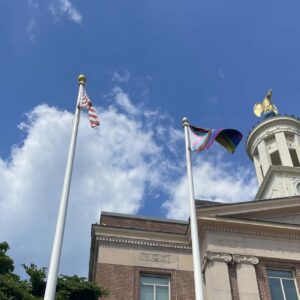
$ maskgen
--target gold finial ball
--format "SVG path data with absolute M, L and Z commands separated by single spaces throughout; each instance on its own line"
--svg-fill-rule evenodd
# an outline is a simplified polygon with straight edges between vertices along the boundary
M 85 84 L 87 79 L 86 80 L 86 76 L 81 74 L 81 75 L 78 76 L 78 83 L 81 84 L 81 83 Z

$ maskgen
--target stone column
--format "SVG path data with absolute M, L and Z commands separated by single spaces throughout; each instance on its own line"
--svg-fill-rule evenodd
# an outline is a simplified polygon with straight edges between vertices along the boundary
M 232 261 L 232 256 L 228 254 L 220 253 L 208 252 L 205 254 L 203 267 L 205 271 L 206 300 L 230 300 L 232 299 L 228 268 L 227 263 Z
M 257 280 L 254 264 L 255 266 L 259 261 L 257 257 L 250 256 L 233 255 L 233 260 L 237 265 L 237 280 L 239 295 L 239 300 L 260 300 L 260 298 Z
M 265 176 L 268 170 L 271 165 L 271 160 L 270 155 L 268 152 L 266 144 L 264 140 L 262 140 L 258 145 L 258 150 L 260 162 L 263 170 L 263 175 Z
M 277 132 L 279 133 L 275 133 L 275 137 L 277 144 L 281 161 L 282 165 L 285 166 L 289 166 L 293 167 L 293 165 L 289 151 L 287 144 L 286 138 L 284 132 Z
M 263 180 L 263 176 L 261 167 L 258 155 L 254 155 L 253 158 L 254 163 L 257 176 L 257 178 L 260 186 L 260 184 L 261 184 Z
M 295 134 L 294 139 L 294 143 L 295 147 L 299 162 L 300 162 L 300 136 L 297 134 Z

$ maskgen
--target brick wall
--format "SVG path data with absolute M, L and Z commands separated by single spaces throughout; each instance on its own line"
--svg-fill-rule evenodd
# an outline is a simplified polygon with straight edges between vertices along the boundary
M 114 227 L 123 228 L 131 228 L 141 230 L 151 231 L 166 232 L 182 234 L 186 233 L 188 226 L 187 224 L 182 223 L 170 222 L 155 220 L 140 219 L 138 218 L 109 215 L 101 214 L 100 225 L 110 226 Z
M 104 299 L 111 300 L 134 300 L 134 292 L 135 284 L 134 280 L 135 276 L 135 267 L 109 264 L 98 264 L 97 268 L 96 279 L 95 281 L 99 284 L 104 288 L 108 289 L 110 293 L 109 297 Z
M 111 300 L 139 300 L 139 294 L 140 274 L 148 274 L 169 276 L 171 285 L 171 300 L 195 300 L 194 291 L 193 272 L 188 271 L 168 270 L 156 268 L 149 268 L 129 266 L 106 264 L 101 263 L 97 265 L 96 282 L 110 291 L 110 296 L 104 299 Z
M 176 294 L 177 298 L 172 296 L 172 300 L 193 300 L 195 299 L 194 292 L 194 277 L 193 272 L 187 271 L 176 271 Z
M 266 264 L 262 261 L 261 260 L 257 266 L 256 264 L 256 273 L 259 291 L 261 299 L 266 300 L 271 300 L 271 298 L 268 281 L 267 272 L 265 265 Z

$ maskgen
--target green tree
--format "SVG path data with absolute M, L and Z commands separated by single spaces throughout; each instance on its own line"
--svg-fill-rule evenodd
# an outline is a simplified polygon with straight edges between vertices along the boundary
M 13 274 L 14 266 L 13 260 L 6 254 L 9 249 L 8 243 L 4 242 L 0 244 L 0 300 L 38 300 L 43 298 L 45 292 L 46 282 L 46 268 L 38 268 L 34 263 L 29 266 L 22 264 L 29 278 L 28 280 L 21 280 L 19 276 Z M 96 283 L 90 282 L 85 277 L 78 277 L 77 275 L 71 276 L 67 276 L 61 275 L 58 279 L 57 283 L 56 300 L 96 300 L 100 297 L 108 295 L 108 291 L 98 286 Z
M 88 300 L 97 300 L 100 296 L 104 296 L 108 295 L 108 291 L 96 285 L 95 283 L 87 281 L 87 279 L 83 277 L 78 277 L 77 275 L 71 276 L 65 276 L 63 275 L 59 277 L 57 287 L 56 300 L 66 300 L 64 299 L 73 300 L 79 300 L 83 299 Z
M 0 299 L 3 300 L 37 300 L 34 296 L 30 294 L 28 284 L 26 281 L 20 279 L 20 277 L 14 274 L 1 274 L 0 277 Z
M 4 242 L 0 243 L 0 274 L 5 274 L 13 272 L 14 268 L 14 264 L 12 259 L 8 256 L 7 257 L 6 253 L 9 249 L 9 246 L 7 242 Z
M 45 282 L 46 276 L 46 268 L 43 268 L 39 269 L 34 263 L 29 266 L 24 265 L 26 264 L 22 264 L 26 272 L 29 277 L 29 285 L 30 291 L 33 296 L 39 297 L 43 297 L 44 295 L 46 284 L 46 280 Z
M 20 279 L 20 277 L 12 273 L 14 269 L 14 263 L 12 259 L 6 254 L 9 249 L 9 246 L 7 242 L 2 242 L 0 245 L 0 300 L 33 300 L 35 299 L 30 293 L 28 289 L 28 283 Z

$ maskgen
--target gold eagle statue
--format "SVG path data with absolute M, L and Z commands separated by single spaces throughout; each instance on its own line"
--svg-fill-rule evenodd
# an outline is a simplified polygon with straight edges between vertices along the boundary
M 254 114 L 258 117 L 260 117 L 263 112 L 264 117 L 270 117 L 276 115 L 278 115 L 278 111 L 275 105 L 273 104 L 271 99 L 272 95 L 272 89 L 269 89 L 265 97 L 262 102 L 263 103 L 258 103 L 254 105 L 254 110 L 253 108 Z

